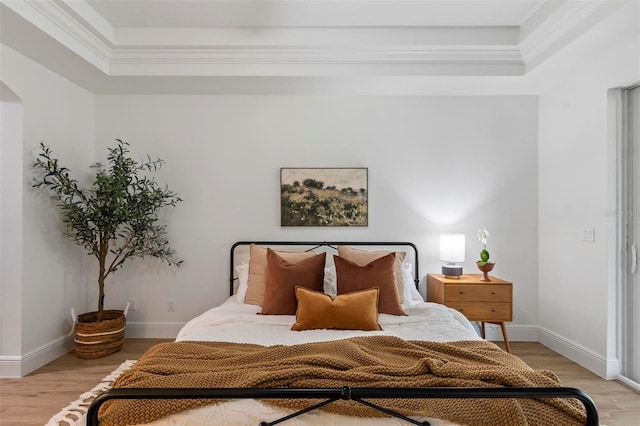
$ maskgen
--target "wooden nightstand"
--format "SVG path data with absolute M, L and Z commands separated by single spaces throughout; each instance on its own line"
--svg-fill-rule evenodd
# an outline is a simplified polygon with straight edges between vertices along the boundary
M 485 322 L 500 324 L 507 352 L 510 352 L 510 348 L 505 323 L 512 321 L 512 283 L 491 276 L 491 281 L 480 281 L 482 274 L 464 274 L 458 279 L 445 278 L 443 274 L 427 274 L 427 301 L 443 304 L 457 310 L 462 313 L 471 321 L 481 321 L 482 338 L 485 338 Z

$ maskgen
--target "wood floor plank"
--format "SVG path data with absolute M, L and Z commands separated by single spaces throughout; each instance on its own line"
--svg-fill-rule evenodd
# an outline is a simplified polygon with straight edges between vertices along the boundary
M 17 379 L 0 379 L 0 424 L 10 426 L 33 426 L 45 424 L 49 418 L 84 392 L 88 391 L 124 361 L 138 359 L 150 346 L 169 340 L 155 339 L 126 339 L 122 351 L 97 360 L 83 360 L 70 353 L 63 356 L 23 378 Z M 608 426 L 640 426 L 640 394 L 615 381 L 605 380 L 540 344 L 532 342 L 511 342 L 512 352 L 521 358 L 534 369 L 542 369 L 554 371 L 561 380 L 564 386 L 574 387 L 584 390 L 593 398 L 598 408 L 601 423 Z
M 593 373 L 539 343 L 533 342 L 511 342 L 511 348 L 513 353 L 518 356 L 534 369 L 552 370 L 559 378 L 564 386 L 578 388 L 587 393 L 594 401 L 598 409 L 601 424 L 609 426 L 640 426 L 640 394 L 632 390 L 619 382 L 611 380 L 605 380 Z
M 122 350 L 114 354 L 102 358 L 91 360 L 80 359 L 72 352 L 61 357 L 20 379 L 0 379 L 0 425 L 25 426 L 44 425 L 51 417 L 71 402 L 77 399 L 79 395 L 89 390 L 98 384 L 100 380 L 106 376 L 126 360 L 139 358 L 147 349 L 155 344 L 170 340 L 158 339 L 125 339 Z

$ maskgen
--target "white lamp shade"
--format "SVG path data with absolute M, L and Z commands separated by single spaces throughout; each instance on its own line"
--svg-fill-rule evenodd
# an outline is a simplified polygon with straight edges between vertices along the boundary
M 465 234 L 440 234 L 440 260 L 448 262 L 463 262 L 465 259 Z

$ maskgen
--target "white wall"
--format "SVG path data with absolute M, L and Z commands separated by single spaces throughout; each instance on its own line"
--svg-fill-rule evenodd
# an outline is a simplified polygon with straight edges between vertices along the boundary
M 5 362 L 0 363 L 0 376 L 20 376 L 21 337 L 22 275 L 21 237 L 22 213 L 22 150 L 23 106 L 21 100 L 0 80 L 0 260 L 0 354 Z
M 537 98 L 525 96 L 431 97 L 323 96 L 96 96 L 96 154 L 103 157 L 115 138 L 127 139 L 135 156 L 158 156 L 167 161 L 157 179 L 182 195 L 184 202 L 166 214 L 171 244 L 186 262 L 177 272 L 150 261 L 133 262 L 113 276 L 107 286 L 107 306 L 122 307 L 130 297 L 138 300 L 138 311 L 130 313 L 129 323 L 148 323 L 135 335 L 156 335 L 173 329 L 195 315 L 225 300 L 228 292 L 228 249 L 234 241 L 246 239 L 319 240 L 409 240 L 419 245 L 423 285 L 426 272 L 440 272 L 437 250 L 438 232 L 464 232 L 467 236 L 466 272 L 478 272 L 474 265 L 481 247 L 475 236 L 477 228 L 485 226 L 490 230 L 489 248 L 497 264 L 494 274 L 514 281 L 516 325 L 537 325 L 537 311 Z M 369 167 L 369 226 L 365 228 L 281 228 L 279 224 L 279 167 Z M 168 313 L 166 308 L 168 299 L 176 299 L 176 312 Z
M 74 306 L 79 312 L 89 307 L 84 298 L 87 279 L 86 254 L 69 240 L 62 237 L 63 227 L 59 216 L 49 199 L 31 188 L 31 165 L 34 159 L 34 150 L 41 141 L 52 146 L 55 152 L 81 180 L 86 180 L 90 172 L 88 165 L 94 160 L 94 148 L 95 112 L 94 95 L 7 47 L 2 44 L 0 52 L 2 56 L 1 80 L 14 91 L 23 102 L 24 110 L 23 143 L 22 147 L 24 175 L 19 177 L 23 200 L 22 253 L 22 351 L 23 375 L 29 370 L 31 365 L 39 367 L 45 358 L 59 355 L 63 349 L 60 344 L 71 329 L 70 310 Z
M 540 324 L 543 330 L 541 341 L 605 377 L 614 377 L 618 367 L 615 346 L 615 284 L 608 273 L 609 247 L 607 231 L 610 218 L 605 215 L 610 190 L 606 185 L 613 170 L 607 168 L 607 90 L 640 80 L 640 2 L 631 2 L 591 30 L 532 73 L 532 79 L 539 73 L 546 77 L 548 88 L 540 97 L 539 152 L 539 251 L 539 307 Z M 581 229 L 595 227 L 595 243 L 581 242 Z
M 467 236 L 466 272 L 475 272 L 473 264 L 480 247 L 474 231 L 484 225 L 492 232 L 488 247 L 497 263 L 495 274 L 514 282 L 515 340 L 542 325 L 542 341 L 605 376 L 615 364 L 615 284 L 609 280 L 605 209 L 611 196 L 606 183 L 613 171 L 607 168 L 606 89 L 640 80 L 640 3 L 631 2 L 521 79 L 504 79 L 505 88 L 515 81 L 529 83 L 530 93 L 543 90 L 539 100 L 534 96 L 421 97 L 379 96 L 95 96 L 2 45 L 1 79 L 24 101 L 24 170 L 29 170 L 33 148 L 42 140 L 52 145 L 57 155 L 84 179 L 90 174 L 86 164 L 103 155 L 116 137 L 130 141 L 135 155 L 158 155 L 168 162 L 158 177 L 186 200 L 166 215 L 172 244 L 186 262 L 177 272 L 151 260 L 131 263 L 108 282 L 107 306 L 121 308 L 130 297 L 138 300 L 139 310 L 129 315 L 140 335 L 171 335 L 184 321 L 227 298 L 227 251 L 232 242 L 242 239 L 299 239 L 410 240 L 419 244 L 422 273 L 438 271 L 437 242 L 438 232 L 464 232 Z M 31 189 L 27 171 L 21 183 L 23 200 L 21 313 L 21 358 L 32 359 L 58 343 L 70 329 L 68 309 L 91 310 L 95 305 L 95 264 L 74 244 L 60 236 L 63 229 L 54 207 Z M 370 224 L 368 228 L 283 228 L 279 227 L 278 173 L 281 166 L 363 166 L 369 168 Z M 580 242 L 580 230 L 595 227 L 595 243 Z M 176 299 L 176 313 L 166 313 L 166 301 Z

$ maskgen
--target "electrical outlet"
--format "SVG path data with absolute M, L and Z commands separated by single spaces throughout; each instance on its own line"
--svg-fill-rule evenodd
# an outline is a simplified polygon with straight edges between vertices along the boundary
M 167 307 L 168 312 L 174 312 L 175 310 L 175 300 L 168 300 Z
M 595 233 L 594 228 L 584 228 L 582 231 L 582 241 L 587 242 L 595 242 Z
M 137 309 L 137 304 L 136 299 L 130 299 L 128 300 L 129 306 L 129 311 L 136 311 Z

